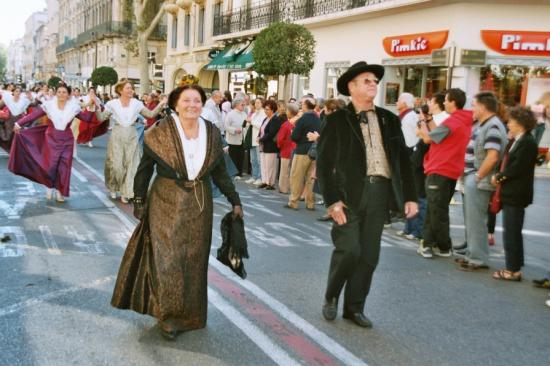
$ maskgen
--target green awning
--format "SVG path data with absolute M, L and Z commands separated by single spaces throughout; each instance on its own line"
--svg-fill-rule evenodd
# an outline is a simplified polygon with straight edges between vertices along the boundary
M 254 64 L 252 53 L 253 47 L 253 42 L 250 43 L 231 45 L 222 50 L 219 55 L 214 58 L 205 68 L 207 70 L 249 70 Z

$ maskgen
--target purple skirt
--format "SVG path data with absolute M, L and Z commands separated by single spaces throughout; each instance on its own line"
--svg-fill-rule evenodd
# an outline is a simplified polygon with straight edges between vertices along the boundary
M 8 168 L 12 173 L 25 177 L 33 181 L 44 185 L 49 188 L 54 188 L 59 190 L 63 196 L 69 196 L 71 171 L 74 145 L 74 138 L 71 130 L 70 125 L 63 131 L 56 130 L 50 122 L 46 125 L 42 125 L 22 130 L 19 134 L 15 134 L 10 153 Z

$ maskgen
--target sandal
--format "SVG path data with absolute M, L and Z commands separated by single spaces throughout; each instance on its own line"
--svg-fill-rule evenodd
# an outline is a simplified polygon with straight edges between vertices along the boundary
M 544 278 L 542 279 L 536 279 L 532 281 L 535 287 L 541 288 L 550 289 L 550 279 Z
M 494 272 L 492 276 L 493 278 L 498 280 L 513 281 L 518 282 L 522 280 L 522 273 L 520 272 L 514 272 L 507 270 L 501 270 Z
M 467 265 L 469 263 L 467 259 L 463 258 L 455 258 L 454 261 L 456 264 L 461 265 Z

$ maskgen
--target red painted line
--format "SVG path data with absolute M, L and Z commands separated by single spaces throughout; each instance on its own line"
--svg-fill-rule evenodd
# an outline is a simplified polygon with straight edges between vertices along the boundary
M 276 337 L 286 345 L 309 365 L 335 365 L 337 364 L 333 359 L 314 344 L 307 338 L 298 332 L 286 326 L 279 318 L 276 314 L 250 295 L 247 291 L 235 284 L 227 280 L 216 270 L 210 267 L 208 274 L 209 284 L 214 285 L 220 292 L 240 305 L 240 310 L 244 311 L 257 322 L 266 326 L 274 333 Z

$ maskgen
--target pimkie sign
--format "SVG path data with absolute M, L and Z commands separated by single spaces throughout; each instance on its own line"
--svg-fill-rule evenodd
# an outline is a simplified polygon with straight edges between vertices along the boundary
M 397 36 L 387 37 L 383 39 L 383 43 L 386 53 L 394 57 L 412 56 L 419 55 L 430 55 L 433 50 L 442 48 L 445 44 L 447 40 L 449 31 L 440 31 L 434 32 L 413 34 Z
M 540 56 L 550 56 L 550 32 L 522 31 L 481 30 L 481 35 L 483 42 L 491 49 L 499 53 L 507 55 Z

